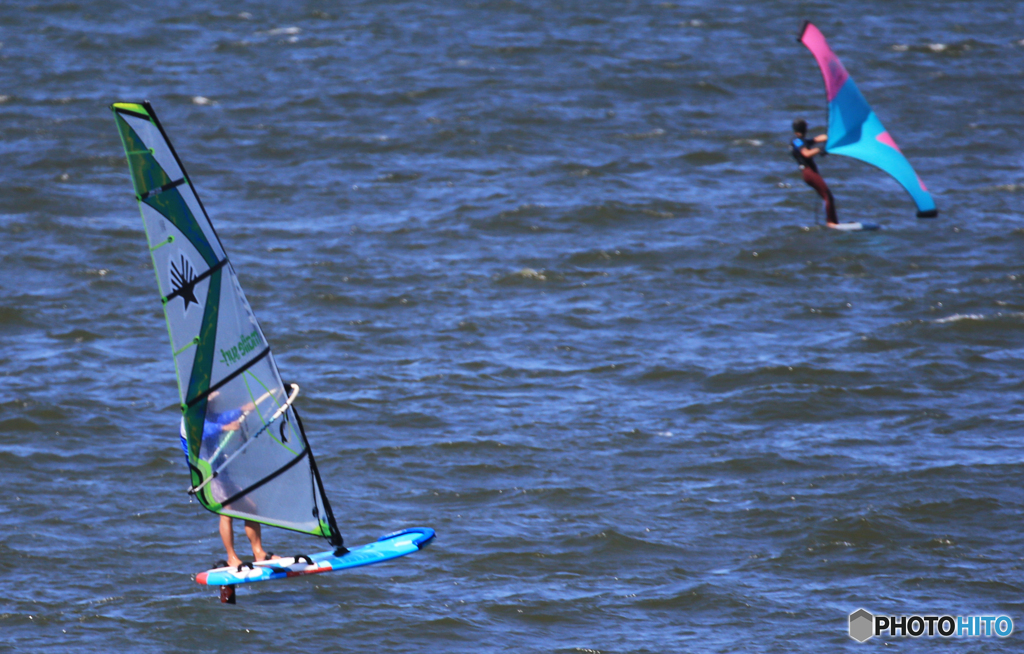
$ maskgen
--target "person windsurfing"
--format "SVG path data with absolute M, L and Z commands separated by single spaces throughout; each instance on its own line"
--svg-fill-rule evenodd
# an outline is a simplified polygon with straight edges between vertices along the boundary
M 827 134 L 822 134 L 807 140 L 807 121 L 801 118 L 794 120 L 792 124 L 794 135 L 791 151 L 801 170 L 803 180 L 816 191 L 825 203 L 826 219 L 829 227 L 836 227 L 839 223 L 836 213 L 834 197 L 818 170 L 813 158 L 819 154 L 826 155 L 824 144 L 828 138 Z
M 270 391 L 259 398 L 256 403 L 250 402 L 240 408 L 217 413 L 209 413 L 205 416 L 202 439 L 204 449 L 216 448 L 223 434 L 230 434 L 241 429 L 241 424 L 256 405 L 271 395 Z M 222 514 L 219 521 L 219 533 L 226 552 L 226 566 L 239 566 L 242 562 L 234 548 L 234 531 L 232 518 Z M 262 542 L 261 525 L 255 521 L 244 520 L 245 533 L 251 545 L 255 561 L 263 561 L 281 558 L 264 550 Z M 233 495 L 238 489 L 231 484 L 229 475 L 222 473 L 214 483 L 224 495 Z M 188 462 L 188 450 L 185 420 L 183 416 L 180 427 L 180 444 Z M 219 395 L 219 391 L 213 391 L 208 396 L 209 401 L 214 401 Z M 224 491 L 223 486 L 233 487 L 230 492 Z

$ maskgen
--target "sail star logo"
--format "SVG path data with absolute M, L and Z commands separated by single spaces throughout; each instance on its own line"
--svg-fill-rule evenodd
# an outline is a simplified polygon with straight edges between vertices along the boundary
M 180 295 L 184 301 L 184 310 L 187 311 L 191 303 L 199 304 L 198 300 L 195 295 L 195 288 L 197 276 L 191 263 L 184 254 L 180 254 L 180 268 L 172 258 L 170 264 L 170 274 L 172 285 L 172 294 Z

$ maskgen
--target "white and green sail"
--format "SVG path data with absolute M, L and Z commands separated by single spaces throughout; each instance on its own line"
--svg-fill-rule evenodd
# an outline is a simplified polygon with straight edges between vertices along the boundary
M 299 387 L 283 384 L 269 346 L 239 284 L 231 263 L 189 178 L 149 103 L 115 103 L 112 107 L 125 150 L 148 241 L 171 343 L 183 415 L 181 429 L 186 445 L 193 493 L 204 507 L 216 513 L 328 538 L 337 547 L 342 543 L 303 429 L 292 404 Z

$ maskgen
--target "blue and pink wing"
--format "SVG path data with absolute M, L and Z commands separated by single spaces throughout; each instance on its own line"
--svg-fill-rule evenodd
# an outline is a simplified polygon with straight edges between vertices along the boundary
M 861 93 L 838 58 L 830 48 L 821 32 L 811 22 L 805 22 L 799 41 L 809 49 L 817 61 L 824 80 L 829 106 L 829 116 L 827 152 L 849 156 L 877 167 L 889 174 L 906 189 L 917 206 L 919 218 L 936 217 L 938 212 L 934 201 L 924 184 Z

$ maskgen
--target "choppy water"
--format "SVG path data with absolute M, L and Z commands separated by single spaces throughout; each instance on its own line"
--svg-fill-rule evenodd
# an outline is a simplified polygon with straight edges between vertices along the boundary
M 1024 333 L 1021 108 L 1024 14 L 1010 2 L 787 3 L 474 1 L 462 2 L 244 3 L 149 6 L 103 0 L 95 2 L 9 2 L 0 6 L 0 367 L 0 650 L 19 652 L 361 652 L 393 649 L 456 652 L 829 651 L 860 647 L 846 636 L 847 614 L 860 606 L 877 613 L 1008 614 L 1023 628 L 1021 514 Z M 188 501 L 177 433 L 173 372 L 141 225 L 108 103 L 151 99 L 205 201 L 287 378 L 303 384 L 300 407 L 348 542 L 359 543 L 405 525 L 433 526 L 440 534 L 433 548 L 389 565 L 243 589 L 234 608 L 189 578 L 221 556 L 215 518 Z M 784 150 L 793 116 L 824 123 L 823 86 L 810 54 L 793 40 L 804 17 L 818 24 L 936 197 L 940 219 L 920 222 L 897 184 L 863 164 L 835 156 L 822 162 L 843 219 L 879 222 L 878 234 L 838 235 L 814 226 L 818 203 Z M 1006 641 L 893 641 L 900 647 L 1017 651 L 1018 633 Z M 313 540 L 268 529 L 269 548 L 288 553 L 319 547 Z

